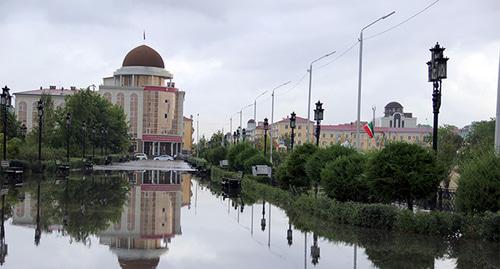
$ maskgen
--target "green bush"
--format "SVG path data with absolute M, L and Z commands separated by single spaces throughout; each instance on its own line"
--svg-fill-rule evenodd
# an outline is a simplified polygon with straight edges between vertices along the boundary
M 458 186 L 456 198 L 456 204 L 459 210 L 466 212 L 481 212 L 488 211 L 497 212 L 500 208 L 500 157 L 495 156 L 494 152 L 489 151 L 474 158 L 462 168 L 462 172 L 458 182 Z
M 306 174 L 313 183 L 319 184 L 321 176 L 321 170 L 325 167 L 328 162 L 333 161 L 342 156 L 346 156 L 351 154 L 356 151 L 353 149 L 338 145 L 333 145 L 326 148 L 321 148 L 317 149 L 315 153 L 308 159 L 305 165 Z
M 220 161 L 226 159 L 227 152 L 227 148 L 222 146 L 217 146 L 217 147 L 209 149 L 207 153 L 206 152 L 207 157 L 207 161 L 208 161 L 214 165 L 219 165 Z
M 245 173 L 251 173 L 251 167 L 257 165 L 271 165 L 268 160 L 269 159 L 265 158 L 263 154 L 258 153 L 247 159 L 244 163 L 244 169 Z
M 366 158 L 362 155 L 358 153 L 351 153 L 350 155 L 342 156 L 335 160 L 328 162 L 325 168 L 322 169 L 321 174 L 321 185 L 325 193 L 331 198 L 341 201 L 368 201 L 369 195 L 368 185 L 366 179 L 363 175 L 366 165 Z
M 246 148 L 238 154 L 236 156 L 234 164 L 235 170 L 240 171 L 245 171 L 245 162 L 254 156 L 259 154 L 258 150 L 252 147 L 248 147 Z M 245 172 L 250 172 L 248 171 L 247 171 Z
M 237 163 L 237 158 L 240 153 L 246 149 L 253 147 L 250 144 L 246 143 L 237 143 L 239 144 L 235 144 L 231 145 L 228 151 L 227 155 L 227 159 L 229 163 L 229 167 L 234 170 L 238 170 L 238 167 L 239 163 Z
M 442 174 L 442 166 L 437 165 L 434 153 L 415 144 L 411 144 L 403 142 L 395 142 L 388 145 L 383 149 L 374 155 L 369 162 L 368 175 L 370 186 L 374 196 L 381 201 L 387 202 L 398 201 L 405 201 L 409 209 L 413 209 L 413 202 L 417 199 L 427 199 L 436 193 Z
M 296 147 L 292 153 L 290 153 L 284 163 L 280 166 L 277 178 L 279 185 L 286 188 L 294 188 L 302 190 L 308 190 L 311 186 L 310 180 L 306 173 L 305 169 L 305 165 L 307 161 L 315 151 L 316 151 L 317 147 L 311 144 L 304 144 Z

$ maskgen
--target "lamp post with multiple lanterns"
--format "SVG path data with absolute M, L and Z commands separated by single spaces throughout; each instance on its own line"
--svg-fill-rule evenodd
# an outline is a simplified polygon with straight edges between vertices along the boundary
M 296 113 L 292 111 L 290 119 L 291 137 L 290 150 L 293 150 L 294 145 L 294 141 L 295 135 L 294 130 L 296 127 Z
M 3 160 L 7 160 L 6 154 L 7 124 L 8 119 L 7 114 L 8 110 L 11 106 L 11 99 L 12 97 L 9 92 L 10 90 L 6 85 L 3 89 L 2 87 L 2 92 L 0 96 L 1 104 L 3 112 Z
M 433 109 L 434 118 L 433 125 L 433 141 L 432 146 L 434 151 L 437 152 L 438 142 L 438 117 L 439 111 L 441 104 L 441 91 L 442 79 L 447 79 L 447 62 L 449 58 L 443 57 L 443 51 L 446 49 L 440 46 L 438 42 L 434 47 L 430 49 L 431 53 L 431 60 L 427 62 L 428 68 L 428 81 L 433 83 L 433 95 L 432 93 Z
M 314 111 L 314 119 L 316 122 L 316 145 L 319 146 L 320 130 L 321 127 L 320 126 L 321 120 L 323 120 L 323 113 L 324 109 L 322 107 L 323 104 L 318 100 L 318 102 L 314 105 L 316 105 L 316 109 Z

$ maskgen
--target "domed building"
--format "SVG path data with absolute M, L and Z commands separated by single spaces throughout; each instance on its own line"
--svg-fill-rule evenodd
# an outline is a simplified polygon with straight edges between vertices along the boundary
M 183 107 L 185 92 L 178 89 L 173 81 L 173 75 L 165 69 L 165 62 L 159 53 L 147 45 L 141 45 L 128 52 L 124 59 L 121 67 L 114 72 L 113 76 L 103 78 L 103 84 L 99 86 L 99 92 L 112 103 L 121 106 L 127 116 L 130 128 L 128 133 L 131 135 L 136 152 L 143 152 L 151 156 L 164 154 L 175 155 L 182 150 L 183 136 Z
M 399 103 L 394 101 L 388 103 L 384 108 L 384 116 L 378 119 L 375 125 L 376 127 L 397 128 L 417 128 L 417 118 L 413 117 L 411 113 L 405 113 L 403 110 L 403 106 Z

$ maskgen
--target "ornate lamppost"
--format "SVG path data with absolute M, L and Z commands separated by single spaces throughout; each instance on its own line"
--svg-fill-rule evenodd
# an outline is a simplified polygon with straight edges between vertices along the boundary
M 441 104 L 441 91 L 442 79 L 447 79 L 447 62 L 449 58 L 443 56 L 443 51 L 446 49 L 440 46 L 438 42 L 434 47 L 430 49 L 431 53 L 431 61 L 427 62 L 428 68 L 428 81 L 433 83 L 433 92 L 432 96 L 434 120 L 433 125 L 433 142 L 432 146 L 434 151 L 437 152 L 438 140 L 438 117 L 439 111 Z
M 3 113 L 3 160 L 7 160 L 6 153 L 7 130 L 7 123 L 8 119 L 7 114 L 7 109 L 12 106 L 11 105 L 11 99 L 12 97 L 9 92 L 10 90 L 6 85 L 3 89 L 2 87 L 2 92 L 0 96 L 0 102 L 2 107 Z
M 68 112 L 66 116 L 66 147 L 67 151 L 66 155 L 67 161 L 68 167 L 70 163 L 70 137 L 71 119 L 71 113 Z
M 237 136 L 236 140 L 237 138 L 237 143 L 238 143 L 241 141 L 239 140 L 240 136 L 240 128 L 239 126 L 236 132 Z
M 264 156 L 266 156 L 267 150 L 267 132 L 269 128 L 269 125 L 268 120 L 266 117 L 264 120 Z
M 44 104 L 42 99 L 41 98 L 38 102 L 37 108 L 38 110 L 39 122 L 38 131 L 39 129 L 38 140 L 39 144 L 38 151 L 38 160 L 40 171 L 43 171 L 42 162 L 41 164 L 42 154 L 42 138 L 43 124 L 44 108 Z
M 316 109 L 314 111 L 314 119 L 316 122 L 316 145 L 319 146 L 320 130 L 321 127 L 320 126 L 321 120 L 323 120 L 323 113 L 324 109 L 322 107 L 323 104 L 319 101 L 314 105 L 316 105 Z
M 291 143 L 290 147 L 293 152 L 294 143 L 294 141 L 295 135 L 294 130 L 296 127 L 296 116 L 295 112 L 292 112 L 291 115 L 290 119 L 291 137 Z
M 246 130 L 244 127 L 242 130 L 242 141 L 245 142 L 246 134 Z
M 237 134 L 235 130 L 233 133 L 233 144 L 236 144 Z

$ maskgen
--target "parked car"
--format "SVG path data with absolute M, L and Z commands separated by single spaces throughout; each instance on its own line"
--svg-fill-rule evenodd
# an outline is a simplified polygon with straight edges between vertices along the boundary
M 147 160 L 148 158 L 146 154 L 144 153 L 137 153 L 133 156 L 138 160 Z
M 169 161 L 173 161 L 174 159 L 174 158 L 168 155 L 161 155 L 153 158 L 155 159 L 153 160 Z

